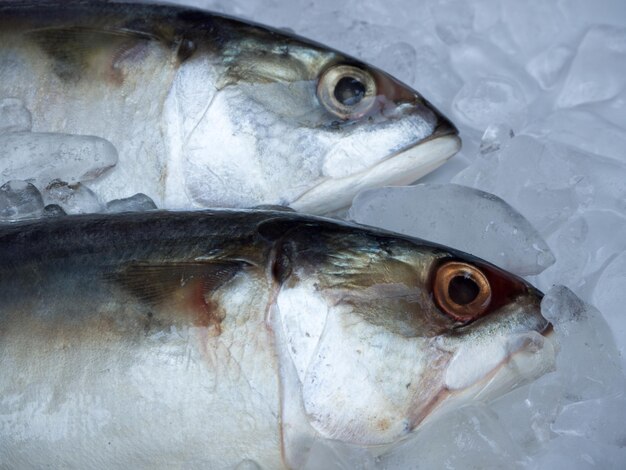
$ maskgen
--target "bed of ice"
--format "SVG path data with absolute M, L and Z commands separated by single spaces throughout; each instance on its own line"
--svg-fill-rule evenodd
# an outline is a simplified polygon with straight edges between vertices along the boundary
M 180 1 L 290 29 L 375 64 L 415 87 L 458 125 L 463 139 L 463 151 L 416 187 L 379 189 L 360 194 L 347 215 L 355 221 L 392 229 L 460 248 L 526 277 L 547 293 L 542 306 L 545 315 L 553 321 L 561 347 L 556 371 L 491 403 L 469 405 L 432 424 L 385 456 L 378 457 L 333 443 L 319 445 L 310 456 L 308 468 L 462 469 L 511 468 L 549 469 L 626 468 L 626 389 L 623 368 L 626 363 L 626 113 L 626 3 L 621 0 L 525 0 L 343 0 L 290 1 L 286 0 L 240 0 L 222 1 Z M 8 168 L 0 188 L 0 221 L 77 212 L 140 210 L 155 208 L 145 195 L 117 201 L 101 201 L 84 185 L 118 160 L 116 150 L 100 139 L 58 135 L 52 139 L 30 132 L 31 116 L 18 100 L 0 97 L 0 158 L 9 148 L 31 154 L 30 166 Z M 68 167 L 62 181 L 54 181 L 41 165 L 41 156 L 57 152 L 76 162 L 84 153 L 98 154 L 99 168 Z M 45 192 L 21 180 L 28 177 Z

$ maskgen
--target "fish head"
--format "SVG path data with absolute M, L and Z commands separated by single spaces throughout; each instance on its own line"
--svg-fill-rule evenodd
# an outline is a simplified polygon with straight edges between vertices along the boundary
M 527 282 L 484 261 L 442 246 L 385 232 L 360 231 L 347 227 L 339 230 L 316 226 L 300 226 L 286 231 L 278 250 L 274 271 L 280 285 L 276 299 L 276 311 L 286 352 L 284 356 L 293 366 L 293 380 L 298 381 L 305 417 L 320 436 L 360 445 L 388 445 L 397 442 L 437 417 L 470 401 L 492 399 L 554 368 L 556 350 L 550 337 L 551 325 L 540 313 L 542 294 Z
M 456 128 L 419 93 L 382 71 L 344 54 L 295 36 L 262 27 L 221 23 L 221 63 L 202 63 L 203 53 L 191 58 L 183 67 L 200 67 L 195 73 L 179 73 L 179 83 L 173 88 L 194 101 L 186 110 L 196 110 L 196 116 L 188 116 L 188 131 L 183 138 L 187 163 L 185 174 L 187 190 L 192 200 L 202 206 L 282 204 L 304 212 L 322 213 L 348 206 L 356 192 L 373 186 L 410 183 L 436 168 L 458 151 L 460 142 Z M 184 76 L 196 87 L 205 89 L 199 93 L 185 91 Z M 210 71 L 213 80 L 201 79 Z M 206 83 L 216 82 L 215 89 Z

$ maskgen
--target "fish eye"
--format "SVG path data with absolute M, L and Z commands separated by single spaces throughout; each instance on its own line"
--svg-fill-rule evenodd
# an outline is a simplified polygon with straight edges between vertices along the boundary
M 347 76 L 341 78 L 337 83 L 334 90 L 334 96 L 337 101 L 346 106 L 354 106 L 362 100 L 365 94 L 366 89 L 364 84 L 360 82 L 357 78 Z
M 376 93 L 376 83 L 372 75 L 364 69 L 350 65 L 335 65 L 326 70 L 319 79 L 317 91 L 318 98 L 325 108 L 334 115 L 344 120 L 357 119 L 366 114 L 374 104 Z
M 435 301 L 440 309 L 457 321 L 466 322 L 473 320 L 486 311 L 490 304 L 492 292 L 490 284 L 484 273 L 476 267 L 467 263 L 454 261 L 450 261 L 439 267 L 435 275 L 433 290 Z

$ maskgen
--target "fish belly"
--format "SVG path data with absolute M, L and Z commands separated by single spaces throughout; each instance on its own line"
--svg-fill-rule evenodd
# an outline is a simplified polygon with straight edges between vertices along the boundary
M 179 311 L 177 298 L 154 307 L 101 280 L 97 270 L 40 268 L 35 263 L 28 268 L 5 271 L 0 286 L 0 468 L 74 468 L 79 469 L 232 468 L 247 458 L 266 468 L 281 468 L 278 376 L 270 332 L 265 326 L 265 312 L 270 295 L 255 276 L 241 272 L 214 293 L 211 301 L 220 304 L 220 325 L 200 322 L 187 312 Z

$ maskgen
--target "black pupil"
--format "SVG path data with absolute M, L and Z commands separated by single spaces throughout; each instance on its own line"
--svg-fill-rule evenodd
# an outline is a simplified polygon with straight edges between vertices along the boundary
M 473 279 L 463 276 L 457 276 L 452 278 L 448 287 L 448 294 L 452 301 L 459 305 L 466 305 L 475 300 L 479 293 L 479 287 Z
M 334 93 L 335 98 L 342 104 L 346 106 L 353 106 L 359 103 L 364 97 L 366 90 L 365 85 L 354 77 L 347 76 L 340 79 L 335 86 Z

